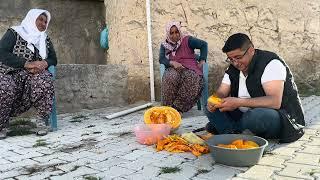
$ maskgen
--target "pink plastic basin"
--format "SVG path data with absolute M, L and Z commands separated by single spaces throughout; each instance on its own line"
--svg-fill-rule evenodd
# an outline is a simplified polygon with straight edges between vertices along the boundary
M 151 145 L 157 143 L 157 141 L 164 139 L 164 137 L 168 136 L 170 133 L 171 128 L 170 125 L 166 124 L 136 124 L 134 128 L 134 132 L 138 142 L 141 144 Z

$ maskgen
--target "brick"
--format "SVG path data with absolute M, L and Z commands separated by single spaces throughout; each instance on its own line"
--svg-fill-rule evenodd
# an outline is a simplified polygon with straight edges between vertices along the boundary
M 95 163 L 96 163 L 100 162 L 92 159 L 85 158 L 81 158 L 83 159 L 80 159 L 76 161 L 69 163 L 67 163 L 57 166 L 57 168 L 65 172 L 69 172 L 73 170 L 75 167 L 80 166 L 90 166 L 88 165 Z
M 167 158 L 163 159 L 162 158 L 159 162 L 155 162 L 151 164 L 154 166 L 159 167 L 165 167 L 169 166 L 172 167 L 177 166 L 187 161 L 186 159 L 179 157 L 181 158 L 177 157 L 169 156 Z
M 320 167 L 313 166 L 301 164 L 287 163 L 286 167 L 284 169 L 277 173 L 277 175 L 291 177 L 301 179 L 314 179 L 312 176 L 314 172 L 320 172 Z
M 280 147 L 273 150 L 272 153 L 277 155 L 281 155 L 293 157 L 295 152 L 296 151 L 301 148 L 303 147 L 297 148 L 290 148 L 283 146 L 285 147 Z
M 23 168 L 21 167 L 29 166 L 38 165 L 39 163 L 30 159 L 26 159 L 18 162 L 7 164 L 0 165 L 0 171 L 3 172 L 18 168 Z
M 175 173 L 171 173 L 161 174 L 157 177 L 168 179 L 187 179 L 185 180 L 192 178 L 198 171 L 194 166 L 190 166 L 186 164 L 183 164 L 179 166 L 176 166 L 182 169 L 181 170 Z
M 0 154 L 0 158 L 4 158 L 17 156 L 20 155 L 11 151 L 5 151 Z
M 120 164 L 124 164 L 129 163 L 131 162 L 128 160 L 116 157 L 112 157 L 104 161 L 96 163 L 93 163 L 89 165 L 88 166 L 92 168 L 97 170 L 104 171 L 108 170 L 110 167 L 115 166 Z
M 318 133 L 318 129 L 314 129 L 306 128 L 304 129 L 305 133 L 305 134 L 312 135 L 316 135 Z
M 58 153 L 53 154 L 40 157 L 33 158 L 33 160 L 37 161 L 43 163 L 41 162 L 46 162 L 51 160 L 54 159 L 58 159 L 58 158 L 63 156 L 67 156 L 69 155 L 70 157 L 70 154 L 62 152 L 58 152 Z
M 320 155 L 311 154 L 301 153 L 296 153 L 296 156 L 292 159 L 287 162 L 301 164 L 304 164 L 314 166 L 319 166 L 320 159 Z
M 95 174 L 99 172 L 97 171 L 87 167 L 82 166 L 77 169 L 73 171 L 68 173 L 61 176 L 54 176 L 50 177 L 51 180 L 55 180 L 68 179 L 73 179 L 74 177 L 86 175 Z
M 259 165 L 255 165 L 245 172 L 237 175 L 237 177 L 248 178 L 252 178 L 252 177 L 256 179 L 270 179 L 270 178 L 276 170 L 277 171 L 282 170 L 279 168 L 275 167 L 263 166 Z
M 262 158 L 258 163 L 260 165 L 270 166 L 275 167 L 281 168 L 285 167 L 284 165 L 285 159 L 281 158 L 278 156 L 266 156 Z
M 127 153 L 123 152 L 115 151 L 106 151 L 104 152 L 99 153 L 101 154 L 97 154 L 93 156 L 88 157 L 88 158 L 99 161 L 103 161 L 109 158 L 119 156 L 121 156 Z
M 19 180 L 36 180 L 48 178 L 48 177 L 53 176 L 59 175 L 65 173 L 62 171 L 54 171 L 48 172 L 50 171 L 46 171 L 42 172 L 39 172 L 34 174 L 28 175 L 24 175 L 16 177 L 15 178 Z
M 146 158 L 150 159 L 159 160 L 166 158 L 171 155 L 167 154 L 163 154 L 152 151 L 154 152 L 150 154 L 145 154 L 140 157 L 141 158 Z
M 36 157 L 40 157 L 44 155 L 40 153 L 35 151 L 29 151 L 31 152 L 22 155 L 12 156 L 5 158 L 9 160 L 9 161 L 16 162 L 20 161 L 22 160 Z M 27 152 L 27 149 L 26 150 Z
M 289 148 L 294 148 L 299 149 L 300 148 L 305 144 L 309 144 L 309 142 L 303 141 L 298 141 L 300 140 L 290 143 L 284 145 Z
M 109 169 L 101 173 L 96 174 L 96 176 L 103 178 L 107 178 L 108 180 L 108 178 L 112 179 L 114 178 L 123 176 L 135 173 L 137 171 L 130 170 L 122 167 L 114 166 Z
M 237 174 L 241 173 L 241 171 L 236 169 L 231 168 L 224 166 L 218 165 L 214 165 L 213 170 L 207 173 L 202 173 L 197 175 L 196 177 L 202 178 L 206 178 L 209 179 L 213 177 L 216 179 L 230 179 L 236 175 Z
M 311 134 L 310 136 L 310 134 L 305 134 L 297 141 L 310 141 Z
M 157 159 L 145 158 L 140 157 L 139 159 L 138 157 L 138 159 L 131 162 L 120 164 L 117 166 L 122 167 L 129 169 L 138 171 L 144 168 L 144 167 L 150 165 L 148 164 L 156 163 L 160 161 L 161 161 L 161 159 L 155 160 Z
M 110 144 L 100 149 L 103 149 L 107 151 L 109 150 L 123 152 L 128 152 L 139 149 L 139 148 L 134 146 L 130 146 L 126 144 L 127 145 L 119 144 Z
M 308 143 L 308 145 L 316 146 L 320 146 L 320 137 L 311 137 L 311 142 Z
M 301 178 L 296 178 L 284 176 L 274 175 L 272 178 L 272 179 L 277 180 L 297 180 Z
M 187 164 L 191 166 L 193 166 L 198 169 L 212 170 L 211 169 L 213 168 L 214 164 L 215 164 L 213 159 L 212 159 L 211 155 L 210 155 L 206 154 L 208 155 L 203 155 L 198 157 L 197 159 L 193 161 L 189 161 L 185 162 Z
M 142 179 L 152 178 L 155 177 L 159 174 L 160 170 L 160 169 L 161 168 L 157 167 L 151 165 L 147 165 L 149 166 L 145 166 L 142 170 L 136 172 L 135 174 L 141 174 L 145 177 L 143 178 Z M 133 176 L 132 174 L 129 176 Z M 122 176 L 125 177 L 127 176 Z
M 0 158 L 0 159 L 0 165 L 4 164 L 13 163 L 7 160 L 2 158 Z M 0 169 L 0 171 L 1 171 L 1 170 Z
M 35 151 L 43 154 L 48 155 L 55 153 L 56 153 L 56 151 L 52 149 L 48 148 L 42 148 L 38 147 L 40 148 L 35 148 Z
M 194 160 L 198 158 L 190 152 L 186 152 L 184 153 L 178 153 L 172 154 L 172 156 L 176 157 L 185 158 L 183 159 Z
M 320 146 L 314 146 L 304 145 L 304 149 L 298 151 L 298 152 L 303 153 L 307 153 L 320 155 Z
M 17 170 L 13 170 L 9 171 L 0 173 L 0 179 L 12 178 L 16 176 L 19 176 L 20 174 L 21 173 Z
M 150 154 L 154 154 L 151 152 L 139 150 L 136 150 L 132 152 L 121 157 L 121 158 L 129 160 L 135 160 L 141 156 L 143 155 Z
M 118 177 L 111 180 L 166 180 L 166 179 L 158 177 L 153 177 L 155 176 L 149 177 L 144 174 L 136 173 L 132 173 L 134 174 L 126 175 L 128 176 Z
M 96 155 L 97 154 L 92 152 L 86 151 L 74 151 L 76 152 L 72 152 L 69 156 L 69 154 L 64 156 L 60 156 L 59 159 L 66 161 L 72 162 L 82 158 L 91 157 Z

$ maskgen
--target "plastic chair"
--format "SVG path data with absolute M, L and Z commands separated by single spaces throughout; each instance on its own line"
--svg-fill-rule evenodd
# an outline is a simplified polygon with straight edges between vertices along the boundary
M 52 111 L 49 118 L 49 122 L 51 126 L 52 131 L 56 131 L 57 129 L 57 119 L 56 104 L 56 98 L 54 94 L 53 101 Z M 48 71 L 52 74 L 53 78 L 54 81 L 55 79 L 56 74 L 55 67 L 56 66 L 50 66 L 48 69 Z
M 208 65 L 207 61 L 204 65 L 203 63 L 203 83 L 204 81 L 202 93 L 200 98 L 197 103 L 197 106 L 198 110 L 201 110 L 201 105 L 204 111 L 207 103 L 208 95 Z M 161 82 L 165 69 L 165 65 L 161 64 L 160 65 L 160 76 Z

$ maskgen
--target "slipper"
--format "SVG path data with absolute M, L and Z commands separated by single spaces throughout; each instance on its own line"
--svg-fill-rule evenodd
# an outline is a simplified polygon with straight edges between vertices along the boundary
M 44 136 L 48 134 L 48 131 L 43 129 L 39 130 L 36 132 L 37 137 L 38 136 Z
M 1 130 L 0 133 L 0 140 L 3 139 L 5 139 L 7 136 L 7 128 L 6 130 L 5 128 Z

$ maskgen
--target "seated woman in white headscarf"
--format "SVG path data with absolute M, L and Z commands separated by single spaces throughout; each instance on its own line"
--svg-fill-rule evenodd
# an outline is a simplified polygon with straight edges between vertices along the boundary
M 35 107 L 38 116 L 37 121 L 37 127 L 34 131 L 39 135 L 46 135 L 49 129 L 47 128 L 49 116 L 52 110 L 54 91 L 52 76 L 47 69 L 49 66 L 57 64 L 56 54 L 52 43 L 46 33 L 51 17 L 50 13 L 48 11 L 40 9 L 31 9 L 21 23 L 21 25 L 9 28 L 0 41 L 0 126 L 0 138 L 5 138 L 9 123 L 9 119 L 29 110 L 31 107 Z

